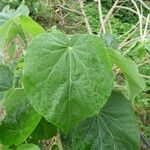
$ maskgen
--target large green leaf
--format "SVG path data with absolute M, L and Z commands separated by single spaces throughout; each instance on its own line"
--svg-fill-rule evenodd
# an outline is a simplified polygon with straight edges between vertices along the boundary
M 31 144 L 21 144 L 23 145 L 19 145 L 16 150 L 40 150 L 40 149 L 37 145 Z
M 10 89 L 13 85 L 13 80 L 14 76 L 10 69 L 4 65 L 0 65 L 0 102 L 2 100 L 5 92 Z
M 37 23 L 30 18 L 31 17 L 25 16 L 20 16 L 16 21 L 16 23 L 20 24 L 22 27 L 23 31 L 29 35 L 31 37 L 33 37 L 39 35 L 41 33 L 45 32 L 45 30 Z
M 14 144 L 16 145 L 22 143 L 32 132 L 35 128 L 36 126 L 39 122 L 41 118 L 41 117 L 33 108 L 29 103 L 27 99 L 23 89 L 13 89 L 9 91 L 8 91 L 5 96 L 4 104 L 6 111 L 6 116 L 2 122 L 2 123 L 0 126 L 0 138 L 1 142 L 5 145 L 10 145 Z
M 3 55 L 3 50 L 7 40 L 8 43 L 6 44 L 10 44 L 13 41 L 16 36 L 16 35 L 20 35 L 19 36 L 24 43 L 26 45 L 27 45 L 26 36 L 25 38 L 25 33 L 32 37 L 39 35 L 41 33 L 45 32 L 45 30 L 39 25 L 30 18 L 31 17 L 25 16 L 20 16 L 9 20 L 6 22 L 5 23 L 0 29 L 0 64 L 3 63 L 4 60 Z
M 127 86 L 128 94 L 130 99 L 134 99 L 139 93 L 145 89 L 145 83 L 143 78 L 141 77 L 140 76 L 138 69 L 136 65 L 133 61 L 122 56 L 116 51 L 112 49 L 109 49 L 108 51 L 110 58 L 112 62 L 113 63 L 119 67 L 124 74 L 127 80 Z
M 82 122 L 79 126 L 74 129 L 70 135 L 63 138 L 62 140 L 64 143 L 64 149 L 67 150 L 139 150 L 140 139 L 138 127 L 132 107 L 129 101 L 122 95 L 116 92 L 113 92 L 110 98 L 107 102 L 103 109 L 100 112 L 100 113 Z
M 33 40 L 28 48 L 27 53 L 25 57 L 24 72 L 24 77 L 23 81 L 26 92 L 29 96 L 30 102 L 37 111 L 41 114 L 50 122 L 54 124 L 65 131 L 67 131 L 81 121 L 86 118 L 98 112 L 103 106 L 106 102 L 112 90 L 113 82 L 113 78 L 111 65 L 104 46 L 102 41 L 98 37 L 94 36 L 86 35 L 81 35 L 67 36 L 62 33 L 56 32 L 51 33 L 46 33 L 41 35 L 37 37 Z

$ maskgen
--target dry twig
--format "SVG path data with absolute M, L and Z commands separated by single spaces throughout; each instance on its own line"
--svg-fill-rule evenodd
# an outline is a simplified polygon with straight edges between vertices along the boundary
M 109 19 L 112 15 L 116 7 L 119 2 L 119 0 L 116 0 L 114 4 L 110 10 L 109 11 L 104 20 L 104 25 L 106 25 L 106 23 L 107 23 Z M 103 31 L 102 30 L 102 27 L 101 27 L 99 32 Z
M 89 34 L 92 34 L 92 30 L 90 25 L 89 22 L 88 18 L 85 12 L 84 7 L 83 0 L 79 0 L 79 2 L 82 14 L 83 14 L 86 27 Z

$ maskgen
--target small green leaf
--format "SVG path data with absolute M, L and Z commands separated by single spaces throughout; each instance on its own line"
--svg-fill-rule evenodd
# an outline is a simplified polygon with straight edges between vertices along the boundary
M 28 16 L 29 14 L 29 8 L 25 5 L 21 4 L 17 9 L 15 12 L 13 17 L 24 16 Z
M 71 134 L 62 138 L 62 142 L 64 142 L 64 149 L 67 150 L 98 150 L 96 149 L 103 150 L 139 150 L 140 140 L 140 136 L 137 122 L 135 118 L 135 115 L 130 102 L 122 95 L 116 92 L 113 92 L 110 98 L 107 102 L 106 104 L 100 112 L 100 113 L 84 121 L 77 127 L 71 132 Z
M 40 122 L 37 126 L 36 128 L 31 135 L 32 138 L 37 141 L 42 140 L 46 140 L 51 138 L 56 135 L 57 131 L 56 125 L 55 127 L 53 124 L 52 124 L 48 122 L 47 122 L 43 117 Z
M 134 99 L 135 97 L 136 96 L 145 89 L 145 83 L 143 78 L 141 77 L 140 76 L 138 69 L 136 65 L 133 61 L 122 56 L 121 55 L 120 53 L 112 49 L 108 49 L 108 53 L 111 61 L 112 61 L 112 63 L 118 66 L 124 74 L 127 80 L 127 88 L 128 94 L 130 99 Z
M 109 33 L 105 33 L 107 34 L 103 34 L 102 37 L 103 38 L 106 45 L 106 47 L 110 47 L 114 49 L 118 49 L 118 44 L 117 40 L 115 36 Z
M 19 145 L 16 150 L 40 150 L 40 149 L 37 145 L 31 144 L 21 144 L 23 145 Z
M 41 118 L 41 117 L 32 107 L 29 103 L 27 99 L 23 89 L 13 89 L 9 91 L 8 91 L 5 96 L 4 104 L 6 111 L 6 116 L 2 122 L 2 123 L 0 126 L 0 139 L 2 143 L 2 144 L 7 145 L 9 146 L 14 144 L 17 145 L 23 142 L 32 132 L 35 128 L 36 126 L 39 122 Z
M 36 37 L 31 43 L 27 51 L 27 55 L 25 56 L 24 71 L 23 83 L 24 83 L 25 90 L 33 107 L 49 121 L 63 130 L 67 131 L 78 124 L 82 120 L 99 112 L 99 109 L 103 107 L 107 100 L 112 90 L 113 86 L 113 80 L 112 67 L 110 62 L 105 48 L 103 43 L 97 36 L 83 35 L 79 35 L 67 36 L 62 33 L 56 32 L 46 33 Z
M 2 12 L 0 12 L 0 26 L 4 25 L 10 18 L 9 16 Z
M 11 6 L 7 5 L 3 8 L 2 12 L 0 12 L 0 26 L 4 25 L 5 23 L 12 19 L 16 18 L 20 16 L 28 16 L 29 15 L 29 11 L 28 7 L 22 4 L 17 8 L 16 12 L 14 9 L 10 9 L 10 7 Z
M 6 5 L 2 10 L 3 13 L 5 13 L 9 12 L 10 8 L 10 5 Z
M 2 12 L 0 12 L 0 26 L 2 26 L 3 25 L 13 17 L 15 10 L 9 8 L 11 7 L 8 5 L 6 5 L 2 10 Z

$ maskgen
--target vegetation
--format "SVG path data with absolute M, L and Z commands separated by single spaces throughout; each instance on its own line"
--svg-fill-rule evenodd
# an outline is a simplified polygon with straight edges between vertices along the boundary
M 48 0 L 42 1 L 28 0 L 24 1 L 16 0 L 1 0 L 0 5 L 1 12 L 0 13 L 0 149 L 5 150 L 62 150 L 123 150 L 137 150 L 142 149 L 146 150 L 150 148 L 150 125 L 149 121 L 150 95 L 150 44 L 149 33 L 150 17 L 149 13 L 150 9 L 150 5 L 149 1 L 135 0 L 88 0 L 84 1 L 80 0 L 58 0 L 54 1 Z

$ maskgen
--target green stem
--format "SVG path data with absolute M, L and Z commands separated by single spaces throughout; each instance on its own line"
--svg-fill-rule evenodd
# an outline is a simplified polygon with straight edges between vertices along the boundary
M 63 148 L 60 136 L 59 131 L 56 136 L 58 146 L 59 150 L 63 150 Z

